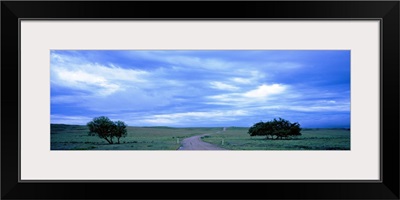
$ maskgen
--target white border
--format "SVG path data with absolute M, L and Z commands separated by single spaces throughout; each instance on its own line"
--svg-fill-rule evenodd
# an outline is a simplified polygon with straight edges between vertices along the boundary
M 379 20 L 359 21 L 31 21 L 21 20 L 21 180 L 207 180 L 379 180 L 379 118 Z M 344 49 L 351 50 L 351 151 L 192 151 L 50 151 L 50 92 L 49 71 L 50 49 L 272 49 Z

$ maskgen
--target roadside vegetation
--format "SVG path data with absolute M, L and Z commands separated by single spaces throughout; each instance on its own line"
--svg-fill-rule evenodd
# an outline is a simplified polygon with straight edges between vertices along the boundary
M 281 140 L 271 139 L 265 140 L 266 136 L 257 136 L 249 137 L 249 135 L 245 133 L 249 130 L 248 128 L 234 127 L 229 127 L 225 130 L 202 138 L 203 141 L 211 143 L 223 148 L 231 150 L 350 150 L 350 129 L 302 129 L 301 133 L 302 135 L 294 138 Z

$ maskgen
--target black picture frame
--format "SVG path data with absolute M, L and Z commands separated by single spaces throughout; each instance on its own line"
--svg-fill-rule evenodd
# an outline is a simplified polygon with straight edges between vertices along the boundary
M 1 1 L 1 199 L 8 199 L 399 199 L 399 53 L 399 1 L 253 1 L 249 2 L 239 1 L 176 1 L 172 2 L 164 1 L 58 1 Z M 19 182 L 19 115 L 20 111 L 19 48 L 19 23 L 21 18 L 26 19 L 167 19 L 190 20 L 203 19 L 207 20 L 220 19 L 333 19 L 339 20 L 356 19 L 381 19 L 381 154 L 381 181 L 347 181 L 329 182 L 307 181 L 162 181 L 116 182 L 76 181 L 50 182 Z

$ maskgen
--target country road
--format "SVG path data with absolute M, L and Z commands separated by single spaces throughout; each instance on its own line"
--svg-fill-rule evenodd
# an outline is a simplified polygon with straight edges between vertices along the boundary
M 199 135 L 190 137 L 183 140 L 182 141 L 182 146 L 177 150 L 227 150 L 225 149 L 221 148 L 212 144 L 204 142 L 201 139 L 201 137 L 208 135 L 206 134 L 202 135 Z

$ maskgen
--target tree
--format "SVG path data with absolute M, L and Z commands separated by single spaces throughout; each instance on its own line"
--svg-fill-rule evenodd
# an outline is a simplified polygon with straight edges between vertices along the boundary
M 250 135 L 251 136 L 257 136 L 264 135 L 263 132 L 264 122 L 259 122 L 255 124 L 251 127 L 250 127 L 248 132 Z
M 106 140 L 109 144 L 113 144 L 113 137 L 117 137 L 118 143 L 119 145 L 120 141 L 120 138 L 126 136 L 127 132 L 126 128 L 127 126 L 124 122 L 120 121 L 115 122 L 111 121 L 108 117 L 102 116 L 95 118 L 91 121 L 86 124 L 89 128 L 89 134 L 92 135 L 96 135 Z
M 113 132 L 113 134 L 116 138 L 117 136 L 117 143 L 120 144 L 120 139 L 121 137 L 125 137 L 127 134 L 127 128 L 126 130 L 127 125 L 123 122 L 121 121 L 117 121 L 113 124 L 115 124 Z
M 301 135 L 300 130 L 301 132 L 300 124 L 296 122 L 297 123 L 291 123 L 287 120 L 280 118 L 278 120 L 274 118 L 273 120 L 266 122 L 259 122 L 250 127 L 248 133 L 252 136 L 266 136 L 266 139 L 274 139 L 274 135 L 276 139 L 280 139 L 287 138 L 291 136 L 297 136 Z

